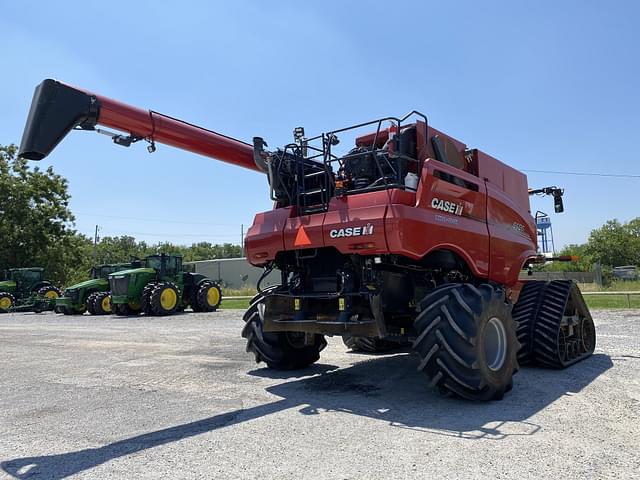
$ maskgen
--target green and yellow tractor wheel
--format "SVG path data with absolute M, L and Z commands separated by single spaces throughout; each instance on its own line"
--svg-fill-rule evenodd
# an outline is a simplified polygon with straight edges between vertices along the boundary
M 171 315 L 177 310 L 181 301 L 181 296 L 180 291 L 174 283 L 170 282 L 162 282 L 157 284 L 152 293 L 151 292 L 150 303 L 152 312 L 156 315 Z
M 56 287 L 52 285 L 48 285 L 41 288 L 36 292 L 38 296 L 51 301 L 55 300 L 57 298 L 62 296 L 62 292 Z
M 112 306 L 110 297 L 109 293 L 101 296 L 96 299 L 96 305 L 100 306 L 96 310 L 96 312 L 100 311 L 104 313 L 105 314 L 110 314 L 112 311 Z
M 7 313 L 15 304 L 15 299 L 11 293 L 5 292 L 0 292 L 0 313 Z
M 198 311 L 213 312 L 219 307 L 222 297 L 221 289 L 217 284 L 211 281 L 204 281 L 198 289 L 196 300 L 198 304 Z

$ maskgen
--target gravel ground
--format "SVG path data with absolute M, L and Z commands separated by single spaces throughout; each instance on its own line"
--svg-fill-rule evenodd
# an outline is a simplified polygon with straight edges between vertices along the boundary
M 239 335 L 242 312 L 230 310 L 209 314 L 188 314 L 167 318 L 67 317 L 48 314 L 7 314 L 0 317 L 0 478 L 189 478 L 366 479 L 391 478 L 640 478 L 640 310 L 595 311 L 599 342 L 594 357 L 561 372 L 525 367 L 514 377 L 514 389 L 503 401 L 478 404 L 442 397 L 425 387 L 425 379 L 416 372 L 416 359 L 408 354 L 366 356 L 347 352 L 340 339 L 332 338 L 318 365 L 293 373 L 272 372 L 254 363 Z

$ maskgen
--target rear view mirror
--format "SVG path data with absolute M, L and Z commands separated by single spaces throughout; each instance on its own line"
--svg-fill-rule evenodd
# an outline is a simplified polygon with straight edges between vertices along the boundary
M 563 204 L 562 193 L 554 193 L 554 207 L 555 213 L 560 213 L 564 212 L 564 208 Z

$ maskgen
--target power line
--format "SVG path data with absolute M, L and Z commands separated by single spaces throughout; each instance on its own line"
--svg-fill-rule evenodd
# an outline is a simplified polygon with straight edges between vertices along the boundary
M 588 176 L 604 177 L 623 178 L 640 178 L 640 175 L 632 174 L 612 174 L 592 172 L 572 172 L 554 171 L 540 170 L 522 169 L 522 171 L 532 173 L 556 174 L 563 175 Z
M 74 215 L 78 216 L 95 217 L 109 218 L 141 221 L 156 222 L 165 223 L 182 224 L 203 225 L 216 226 L 220 226 L 237 227 L 237 224 L 220 224 L 205 222 L 194 222 L 174 220 L 161 219 L 134 217 L 112 215 L 98 214 L 78 212 L 74 212 Z
M 193 233 L 153 233 L 145 232 L 127 231 L 108 229 L 109 228 L 102 230 L 108 233 L 132 236 L 133 235 L 155 236 L 160 237 L 184 237 L 207 238 L 237 238 L 237 234 L 224 234 L 220 235 L 201 233 L 197 234 Z

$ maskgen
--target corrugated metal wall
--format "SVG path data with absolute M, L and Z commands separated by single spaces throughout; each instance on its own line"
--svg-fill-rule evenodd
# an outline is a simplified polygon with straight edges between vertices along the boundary
M 247 286 L 255 287 L 259 279 L 263 272 L 263 269 L 252 266 L 246 260 L 246 258 L 235 258 L 229 259 L 210 260 L 184 263 L 195 265 L 195 271 L 207 276 L 220 283 L 223 288 L 230 288 L 235 289 Z M 280 283 L 280 271 L 274 270 L 262 281 L 262 287 Z

